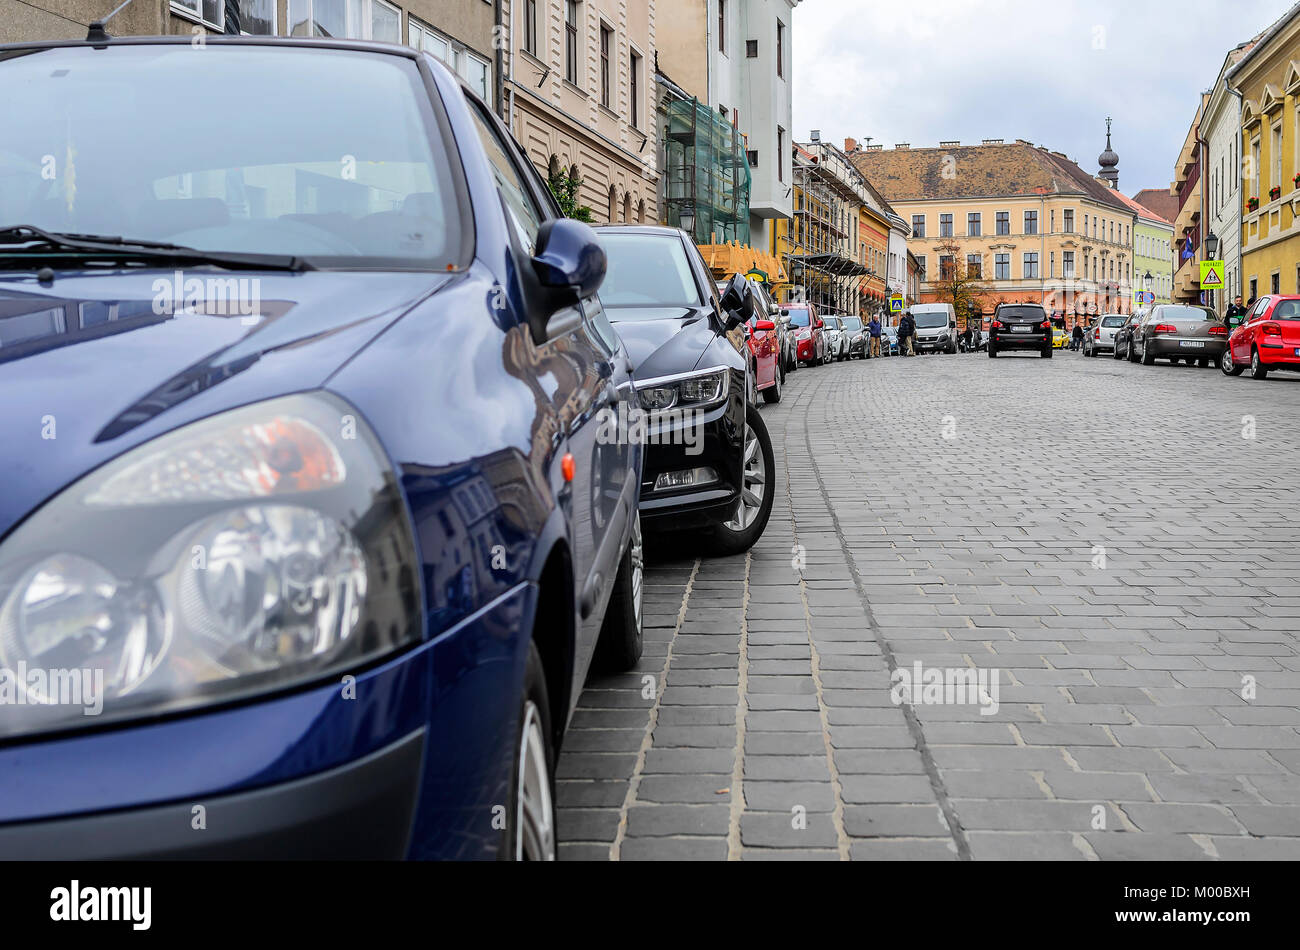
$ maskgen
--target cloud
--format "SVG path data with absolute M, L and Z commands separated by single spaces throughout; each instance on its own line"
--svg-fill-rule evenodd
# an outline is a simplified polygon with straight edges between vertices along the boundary
M 846 136 L 886 145 L 936 146 L 942 139 L 974 144 L 985 138 L 1024 139 L 1062 151 L 1093 173 L 1105 144 L 1105 118 L 1114 118 L 1114 146 L 1120 157 L 1121 189 L 1131 195 L 1142 188 L 1167 186 L 1174 174 L 1173 166 L 1197 107 L 1199 93 L 1213 85 L 1228 49 L 1262 31 L 1291 6 L 1278 0 L 1190 1 L 1175 5 L 1151 0 L 1103 0 L 1043 3 L 1030 0 L 931 0 L 902 7 L 858 0 L 808 0 L 795 9 L 793 28 L 795 140 L 806 142 L 810 129 L 820 129 L 825 140 L 840 144 Z

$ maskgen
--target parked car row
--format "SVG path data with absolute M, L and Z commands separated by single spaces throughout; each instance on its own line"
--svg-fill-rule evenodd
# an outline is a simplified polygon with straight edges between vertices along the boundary
M 692 242 L 673 228 L 592 228 L 566 217 L 510 132 L 466 83 L 427 52 L 337 39 L 210 37 L 198 71 L 188 36 L 0 45 L 0 115 L 7 175 L 0 232 L 0 435 L 0 676 L 21 694 L 0 719 L 0 854 L 7 858 L 555 858 L 554 762 L 589 670 L 635 665 L 643 645 L 643 528 L 682 533 L 710 554 L 744 552 L 765 530 L 777 488 L 775 458 L 754 394 L 779 387 L 778 323 L 739 274 L 719 293 Z M 55 695 L 53 670 L 81 672 L 95 690 L 77 705 Z M 212 137 L 209 119 L 239 101 L 241 135 Z M 76 153 L 76 177 L 41 175 L 45 156 Z M 298 109 L 281 110 L 265 89 L 294 87 Z M 206 831 L 192 831 L 194 802 L 206 809 Z

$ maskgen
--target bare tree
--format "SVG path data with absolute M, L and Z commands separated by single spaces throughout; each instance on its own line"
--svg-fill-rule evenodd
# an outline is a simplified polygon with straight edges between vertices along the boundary
M 985 257 L 981 254 L 978 267 L 968 265 L 958 245 L 952 240 L 938 246 L 940 257 L 940 265 L 937 277 L 931 285 L 940 302 L 951 303 L 963 326 L 973 306 L 978 305 L 983 296 L 992 292 L 992 288 L 985 280 Z M 949 262 L 944 264 L 945 256 Z

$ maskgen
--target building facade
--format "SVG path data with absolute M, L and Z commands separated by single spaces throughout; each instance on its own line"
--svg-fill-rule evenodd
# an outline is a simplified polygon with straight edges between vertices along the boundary
M 1209 96 L 1202 125 L 1206 160 L 1205 204 L 1208 230 L 1219 238 L 1218 258 L 1224 261 L 1224 288 L 1221 292 L 1208 291 L 1210 301 L 1221 313 L 1235 296 L 1243 293 L 1241 277 L 1241 230 L 1243 201 L 1241 191 L 1242 150 L 1240 98 L 1228 89 L 1226 75 L 1254 45 L 1257 37 L 1230 50 L 1225 58 Z
M 1208 100 L 1208 94 L 1201 94 L 1197 110 L 1175 163 L 1175 176 L 1170 186 L 1170 193 L 1177 198 L 1178 210 L 1174 219 L 1174 283 L 1171 295 L 1172 302 L 1191 304 L 1202 303 L 1200 283 L 1200 262 L 1204 257 L 1202 241 L 1203 208 L 1201 126 Z
M 864 212 L 870 202 L 866 182 L 844 153 L 826 143 L 815 141 L 793 146 L 792 185 L 794 213 L 791 219 L 775 222 L 776 256 L 784 261 L 789 284 L 781 293 L 782 301 L 810 301 L 825 313 L 859 316 L 863 311 L 863 279 L 870 276 L 865 261 L 888 249 L 887 217 L 877 212 Z M 876 290 L 883 291 L 883 279 Z
M 1300 293 L 1300 158 L 1296 155 L 1300 145 L 1300 4 L 1266 31 L 1227 74 L 1227 84 L 1242 95 L 1241 131 L 1245 165 L 1242 175 L 1241 278 L 1247 298 L 1269 293 Z
M 1133 232 L 1134 236 L 1132 249 L 1134 268 L 1133 286 L 1135 291 L 1150 291 L 1154 296 L 1153 303 L 1170 303 L 1173 280 L 1173 224 L 1138 203 L 1121 195 L 1131 204 L 1137 216 Z
M 958 263 L 978 275 L 989 291 L 980 297 L 985 314 L 1000 302 L 1034 302 L 1068 316 L 1129 309 L 1133 276 L 1132 243 L 1136 214 L 1109 185 L 1086 173 L 1064 155 L 1024 141 L 986 140 L 977 147 L 948 141 L 937 148 L 914 149 L 905 143 L 890 149 L 874 146 L 854 151 L 849 157 L 909 226 L 908 248 L 917 258 L 921 274 L 920 301 L 940 300 L 942 279 Z
M 511 0 L 505 5 L 508 53 L 502 106 L 512 132 L 544 177 L 562 176 L 577 183 L 577 206 L 587 208 L 594 223 L 658 221 L 658 177 L 653 94 L 656 0 Z
M 800 0 L 657 0 L 661 29 L 658 46 L 658 68 L 690 95 L 699 97 L 743 135 L 750 175 L 749 216 L 750 244 L 759 251 L 776 254 L 774 221 L 789 220 L 793 207 L 791 168 L 793 10 Z

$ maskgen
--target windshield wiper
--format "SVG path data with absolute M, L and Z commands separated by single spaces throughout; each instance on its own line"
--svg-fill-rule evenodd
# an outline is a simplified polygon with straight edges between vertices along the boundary
M 13 259 L 36 253 L 48 256 L 49 252 L 68 251 L 80 256 L 85 255 L 125 261 L 167 261 L 201 263 L 232 269 L 259 269 L 298 272 L 316 269 L 314 265 L 297 256 L 204 250 L 165 242 L 126 238 L 117 236 L 46 231 L 30 225 L 16 225 L 0 228 L 0 258 Z M 5 245 L 22 245 L 11 250 Z

